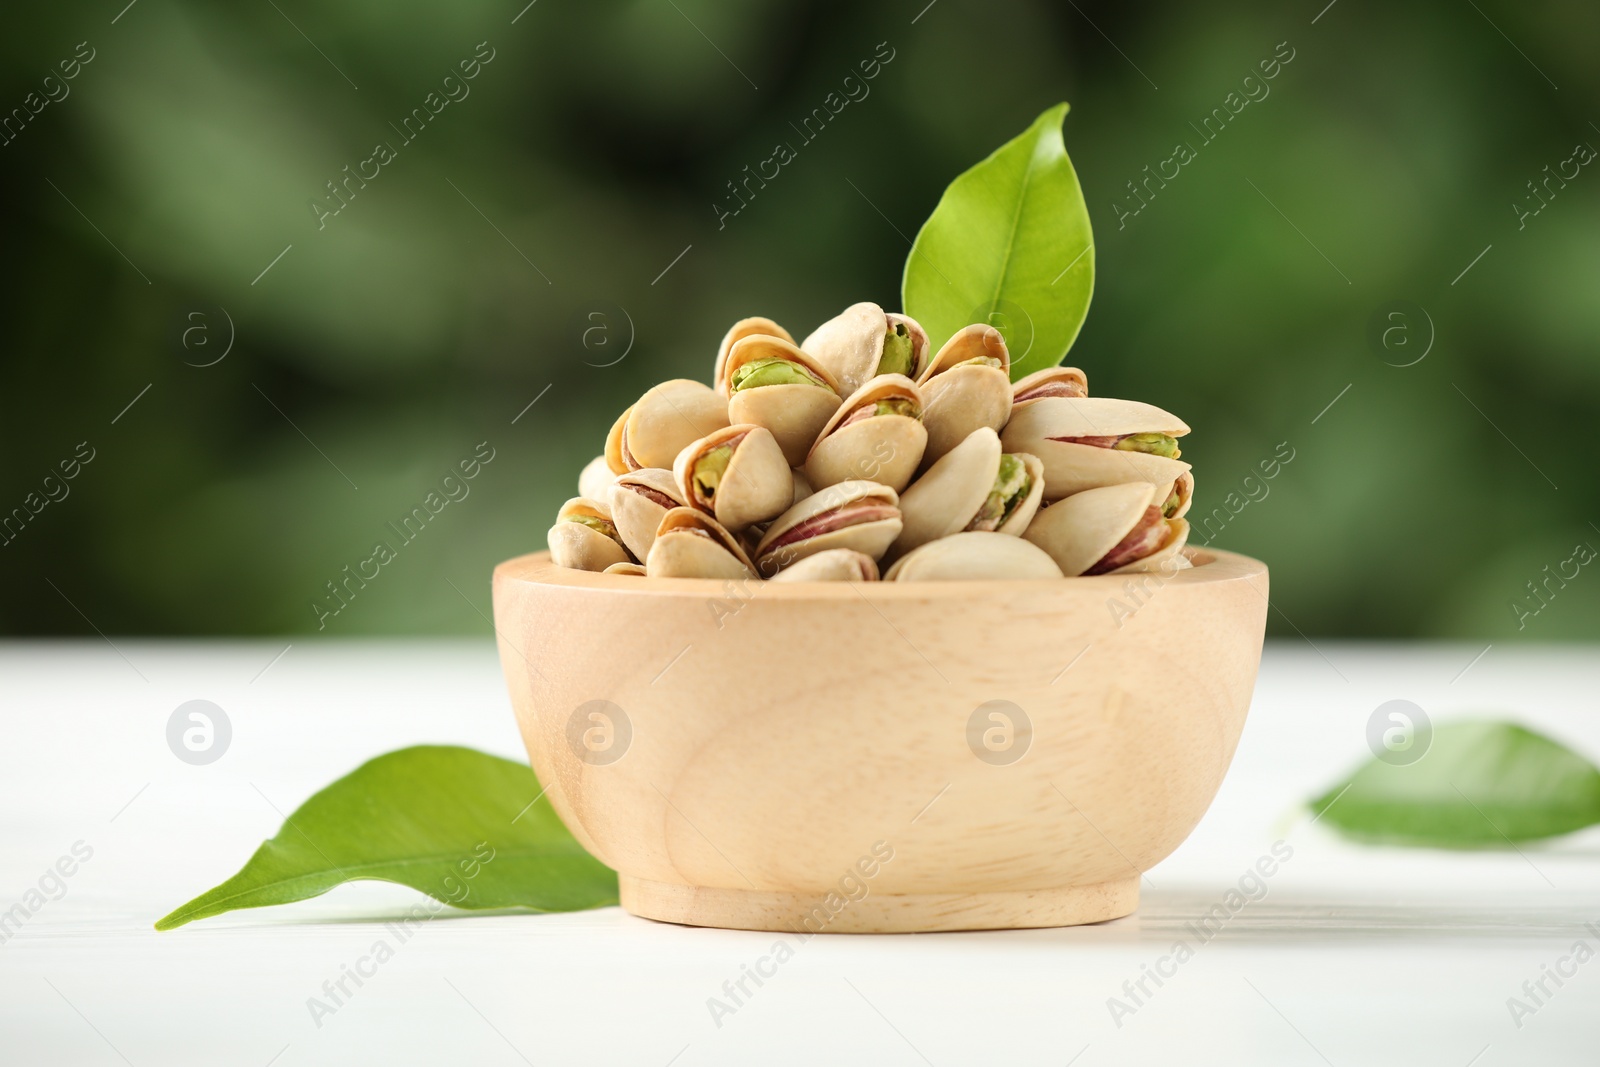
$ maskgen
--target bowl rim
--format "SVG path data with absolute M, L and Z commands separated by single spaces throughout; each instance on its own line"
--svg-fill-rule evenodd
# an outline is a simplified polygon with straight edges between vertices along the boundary
M 961 600 L 1011 596 L 1047 590 L 1099 599 L 1123 589 L 1126 582 L 1158 581 L 1160 588 L 1222 585 L 1235 582 L 1254 582 L 1268 574 L 1266 564 L 1251 557 L 1219 549 L 1197 548 L 1192 553 L 1193 566 L 1169 575 L 1159 572 L 1132 572 L 1058 579 L 959 580 L 915 582 L 846 582 L 840 581 L 776 582 L 754 579 L 643 578 L 639 576 L 579 570 L 555 566 L 547 549 L 512 558 L 497 564 L 493 573 L 494 583 L 511 582 L 642 596 L 727 596 L 729 589 L 739 590 L 746 581 L 760 588 L 762 600 L 797 601 L 864 600 Z

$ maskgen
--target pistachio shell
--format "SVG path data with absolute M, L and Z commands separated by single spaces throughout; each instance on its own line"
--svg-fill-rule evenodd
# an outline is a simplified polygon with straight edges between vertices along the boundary
M 913 342 L 911 376 L 914 381 L 927 365 L 929 343 L 926 332 L 915 320 L 903 315 L 885 312 L 880 306 L 868 301 L 852 305 L 814 330 L 800 345 L 831 372 L 842 394 L 852 393 L 877 374 L 887 330 L 896 324 L 905 324 Z
M 788 331 L 774 321 L 764 317 L 757 316 L 739 320 L 729 330 L 720 343 L 714 367 L 713 385 L 719 392 L 723 392 L 722 388 L 725 375 L 725 364 L 732 346 L 743 337 L 758 334 L 774 336 L 793 343 L 793 337 Z
M 661 519 L 670 507 L 685 506 L 686 501 L 671 471 L 659 468 L 646 468 L 618 476 L 610 488 L 608 497 L 613 521 L 624 544 L 637 559 L 646 559 Z M 640 489 L 660 494 L 671 501 L 670 505 L 664 504 Z
M 1185 471 L 1171 484 L 1157 494 L 1156 501 L 1163 504 L 1175 491 L 1178 495 L 1178 503 L 1172 514 L 1167 518 L 1183 518 L 1188 512 L 1193 499 L 1194 481 L 1191 471 Z
M 597 500 L 607 500 L 607 491 L 616 478 L 616 473 L 611 470 L 606 456 L 602 455 L 596 457 L 587 464 L 580 473 L 578 484 L 579 496 Z
M 717 431 L 687 445 L 678 455 L 673 470 L 679 492 L 686 505 L 706 511 L 728 530 L 736 531 L 781 514 L 791 503 L 793 492 L 793 474 L 773 435 L 761 426 L 738 424 Z M 730 442 L 736 443 L 711 500 L 704 499 L 695 491 L 692 481 L 695 462 L 706 452 Z
M 803 469 L 797 467 L 791 469 L 792 485 L 793 489 L 790 503 L 790 507 L 809 496 L 815 491 Z
M 686 507 L 669 510 L 663 517 L 646 561 L 647 573 L 652 577 L 735 579 L 756 578 L 755 571 L 748 557 L 735 538 L 713 518 L 695 509 Z
M 879 579 L 879 569 L 875 560 L 870 556 L 852 549 L 837 548 L 823 551 L 805 558 L 777 573 L 771 580 L 783 582 L 808 581 L 875 581 Z
M 1009 419 L 1012 403 L 1009 354 L 999 330 L 982 323 L 967 326 L 951 337 L 928 366 L 919 382 L 926 402 L 923 418 L 929 438 L 922 464 L 928 466 L 962 442 L 975 429 L 986 426 L 998 432 Z M 999 361 L 1000 366 L 960 365 L 969 360 L 987 357 Z
M 604 454 L 609 470 L 614 474 L 619 475 L 640 467 L 627 450 L 626 427 L 634 407 L 630 405 L 616 419 L 608 432 Z
M 644 576 L 649 573 L 644 565 L 632 562 L 620 562 L 606 567 L 604 573 L 632 576 Z
M 894 414 L 875 415 L 841 426 L 857 409 L 886 400 L 901 399 L 912 401 L 920 412 L 923 404 L 920 392 L 910 379 L 900 375 L 880 375 L 867 382 L 844 402 L 825 425 L 804 464 L 808 477 L 818 490 L 851 479 L 873 480 L 899 491 L 906 489 L 922 458 L 928 435 L 919 418 Z
M 822 490 L 793 506 L 773 521 L 758 545 L 755 557 L 758 570 L 769 576 L 803 559 L 829 549 L 849 547 L 874 559 L 880 559 L 902 529 L 897 496 L 893 489 L 875 482 L 853 480 L 838 483 Z M 842 517 L 858 506 L 867 510 L 860 521 L 847 521 L 844 525 L 828 529 L 825 517 L 837 511 Z M 823 529 L 799 540 L 787 540 L 795 528 L 821 518 Z
M 750 335 L 735 342 L 723 368 L 723 377 L 719 385 L 728 396 L 728 413 L 732 422 L 762 426 L 773 434 L 790 466 L 801 466 L 823 427 L 842 403 L 837 384 L 832 374 L 814 358 L 786 340 L 766 335 Z M 730 383 L 739 368 L 752 361 L 771 358 L 784 359 L 797 364 L 822 381 L 827 388 L 810 384 L 780 384 L 757 386 L 732 392 Z
M 729 424 L 726 400 L 713 390 L 701 383 L 685 379 L 675 379 L 660 384 L 647 391 L 633 406 L 627 416 L 624 436 L 620 436 L 619 445 L 625 448 L 624 458 L 631 454 L 627 469 L 654 468 L 671 468 L 677 455 L 686 445 Z M 608 438 L 608 458 L 611 451 Z
M 577 570 L 601 571 L 612 564 L 629 561 L 628 553 L 619 541 L 575 519 L 594 518 L 611 522 L 610 512 L 603 503 L 583 497 L 576 497 L 568 500 L 558 512 L 557 523 L 548 530 L 547 542 L 553 561 L 559 566 Z
M 937 462 L 901 495 L 904 528 L 891 553 L 898 556 L 938 538 L 966 530 L 993 489 L 1002 456 L 1000 439 L 991 428 L 981 426 Z M 996 532 L 1020 536 L 1044 497 L 1042 466 L 1035 457 L 1022 453 L 1021 458 L 1033 482 L 1024 501 Z
M 885 581 L 996 580 L 1062 578 L 1062 572 L 1045 552 L 1026 540 L 996 532 L 960 532 L 925 544 L 898 560 L 883 577 Z
M 1020 379 L 1012 385 L 1013 407 L 1029 403 L 1047 396 L 1062 395 L 1082 397 L 1088 395 L 1087 377 L 1083 371 L 1076 367 L 1056 366 L 1042 369 Z
M 1117 436 L 1154 431 L 1177 437 L 1189 432 L 1187 425 L 1167 412 L 1139 402 L 1087 397 L 1083 398 L 1047 398 L 1031 401 L 1016 407 L 1001 436 L 1006 449 L 1038 455 L 1045 468 L 1045 500 L 1054 500 L 1092 488 L 1142 480 L 1160 486 L 1170 484 L 1191 468 L 1182 460 L 1144 453 L 1051 439 L 1059 437 Z
M 1075 577 L 1083 574 L 1109 553 L 1135 526 L 1156 497 L 1156 487 L 1147 482 L 1137 481 L 1089 489 L 1061 500 L 1038 512 L 1024 534 L 1024 539 L 1037 545 L 1049 554 L 1066 576 Z
M 1171 520 L 1172 534 L 1162 547 L 1148 555 L 1106 573 L 1111 574 L 1160 571 L 1168 574 L 1192 566 L 1184 551 L 1191 526 L 1183 519 Z

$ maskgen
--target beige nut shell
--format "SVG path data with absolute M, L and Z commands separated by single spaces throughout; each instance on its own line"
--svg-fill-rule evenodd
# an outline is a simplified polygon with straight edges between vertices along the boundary
M 678 454 L 673 471 L 679 493 L 687 506 L 698 508 L 710 514 L 726 529 L 737 532 L 754 523 L 764 522 L 782 513 L 791 503 L 793 492 L 793 477 L 790 467 L 772 434 L 763 427 L 736 423 L 690 443 Z M 692 485 L 693 466 L 703 453 L 737 438 L 738 442 L 720 480 L 713 499 L 709 504 L 698 497 Z
M 1043 550 L 1026 540 L 996 532 L 960 532 L 925 544 L 901 558 L 884 575 L 885 581 L 1015 580 L 1058 579 L 1062 577 L 1061 570 Z
M 885 484 L 899 492 L 907 487 L 921 462 L 929 435 L 919 418 L 896 414 L 875 415 L 841 428 L 840 424 L 861 406 L 891 399 L 909 399 L 921 410 L 923 405 L 922 393 L 910 379 L 900 375 L 880 375 L 865 383 L 842 404 L 825 425 L 805 461 L 806 476 L 817 490 L 846 480 L 865 479 Z
M 692 507 L 671 509 L 663 517 L 646 562 L 647 574 L 653 577 L 720 579 L 728 580 L 753 579 L 757 576 L 748 557 L 733 535 L 708 515 Z
M 887 312 L 871 301 L 852 305 L 820 326 L 805 338 L 800 347 L 813 356 L 832 373 L 842 394 L 851 394 L 877 373 L 888 328 L 904 323 L 913 342 L 911 376 L 915 380 L 927 366 L 929 342 L 926 332 L 919 323 L 905 315 Z
M 900 500 L 894 490 L 879 483 L 863 480 L 853 480 L 839 483 L 821 490 L 787 510 L 773 521 L 757 546 L 755 557 L 758 570 L 769 576 L 810 556 L 835 548 L 853 549 L 876 560 L 881 558 L 901 531 L 901 520 L 897 512 L 895 516 L 849 526 L 774 549 L 773 544 L 795 526 L 825 512 L 859 502 L 872 500 L 897 508 Z
M 836 548 L 822 551 L 805 558 L 778 572 L 771 580 L 779 582 L 818 581 L 877 581 L 880 573 L 877 562 L 869 555 L 852 549 Z
M 754 334 L 742 338 L 733 345 L 725 364 L 719 386 L 728 397 L 727 408 L 730 420 L 736 424 L 754 424 L 768 429 L 777 441 L 791 467 L 801 466 L 818 435 L 842 402 L 838 385 L 831 373 L 816 360 L 789 341 L 773 336 Z M 821 380 L 826 388 L 808 384 L 782 384 L 759 386 L 730 393 L 732 376 L 746 363 L 767 358 L 780 358 L 798 364 Z
M 675 506 L 685 506 L 686 502 L 672 471 L 659 468 L 647 468 L 617 476 L 607 493 L 613 522 L 623 542 L 636 559 L 646 559 L 661 520 L 669 508 L 634 489 L 641 485 L 673 499 Z
M 618 541 L 580 522 L 569 521 L 573 516 L 582 515 L 611 521 L 612 517 L 606 504 L 584 497 L 573 497 L 559 509 L 556 523 L 547 532 L 547 543 L 553 561 L 560 566 L 576 570 L 602 571 L 612 564 L 630 561 L 628 552 Z

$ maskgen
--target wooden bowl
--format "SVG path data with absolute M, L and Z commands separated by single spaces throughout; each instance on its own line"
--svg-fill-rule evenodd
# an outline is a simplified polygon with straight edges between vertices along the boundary
M 1259 664 L 1267 608 L 1268 570 L 1258 561 L 1226 552 L 1200 551 L 1194 568 L 1170 576 L 1132 574 L 1063 580 L 914 583 L 739 583 L 610 575 L 557 568 L 543 552 L 506 561 L 494 573 L 494 607 L 502 665 L 532 764 L 564 822 L 588 850 L 619 873 L 622 905 L 633 914 L 685 924 L 799 932 L 889 932 L 1060 926 L 1109 920 L 1136 910 L 1140 877 L 1189 835 L 1218 789 L 1241 734 Z

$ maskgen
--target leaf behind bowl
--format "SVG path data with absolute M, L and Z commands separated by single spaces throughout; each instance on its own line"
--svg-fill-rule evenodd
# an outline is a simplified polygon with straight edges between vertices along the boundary
M 952 181 L 917 236 L 905 266 L 902 285 L 902 307 L 926 329 L 935 350 L 961 328 L 974 322 L 988 322 L 1000 329 L 1011 352 L 1013 380 L 1061 362 L 1083 325 L 1093 292 L 1095 255 L 1089 216 L 1077 176 L 1065 149 L 1061 125 L 1070 105 L 1061 103 L 1041 114 L 1027 130 Z
M 276 836 L 261 845 L 238 873 L 157 921 L 160 931 L 233 910 L 286 903 L 317 896 L 349 880 L 374 879 L 400 883 L 462 909 L 482 909 L 518 906 L 544 911 L 577 910 L 617 903 L 617 876 L 587 853 L 569 833 L 548 803 L 530 803 L 543 792 L 531 769 L 523 764 L 457 746 L 416 746 L 378 756 L 313 795 L 289 816 Z
M 1459 848 L 1505 847 L 1513 843 L 1560 835 L 1600 822 L 1600 770 L 1580 755 L 1557 742 L 1509 721 L 1447 723 L 1416 739 L 1428 746 L 1421 760 L 1403 767 L 1374 759 L 1310 804 L 1314 812 L 1347 836 L 1371 843 Z

